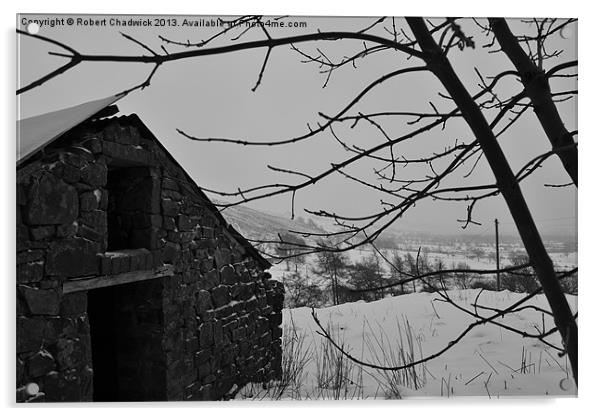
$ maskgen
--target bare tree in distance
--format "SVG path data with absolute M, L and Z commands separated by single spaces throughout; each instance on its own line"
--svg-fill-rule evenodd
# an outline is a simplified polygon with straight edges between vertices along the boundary
M 125 34 L 125 38 L 145 49 L 151 55 L 94 55 L 81 53 L 60 42 L 40 36 L 19 32 L 60 47 L 67 51 L 51 54 L 68 59 L 65 65 L 18 90 L 18 95 L 40 86 L 83 62 L 149 63 L 153 69 L 144 81 L 126 90 L 124 94 L 148 87 L 159 68 L 171 62 L 245 50 L 262 49 L 266 51 L 253 91 L 262 86 L 273 48 L 291 47 L 305 64 L 316 65 L 325 77 L 325 89 L 334 74 L 374 55 L 391 52 L 403 57 L 398 67 L 365 85 L 333 115 L 319 113 L 319 122 L 304 133 L 262 141 L 241 138 L 199 137 L 192 133 L 178 130 L 181 135 L 192 141 L 269 147 L 291 145 L 317 137 L 331 137 L 347 156 L 316 174 L 269 165 L 268 170 L 293 178 L 289 183 L 271 183 L 229 192 L 207 189 L 203 190 L 232 201 L 221 204 L 223 208 L 282 195 L 291 195 L 291 217 L 295 212 L 295 195 L 330 177 L 339 176 L 359 187 L 381 195 L 379 210 L 363 215 L 348 215 L 320 210 L 304 209 L 308 214 L 331 220 L 339 229 L 320 233 L 296 232 L 306 239 L 302 242 L 276 241 L 292 248 L 282 258 L 313 253 L 348 251 L 374 242 L 380 235 L 419 203 L 430 200 L 466 204 L 466 217 L 459 220 L 463 229 L 479 224 L 474 211 L 480 201 L 501 196 L 510 212 L 528 256 L 528 263 L 503 269 L 507 273 L 532 266 L 541 287 L 513 305 L 485 318 L 477 310 L 486 308 L 475 299 L 475 312 L 455 304 L 442 288 L 431 284 L 426 278 L 456 271 L 438 270 L 426 273 L 420 272 L 418 252 L 415 272 L 392 284 L 402 284 L 421 280 L 439 294 L 441 298 L 475 318 L 475 322 L 439 352 L 409 365 L 416 365 L 444 353 L 475 327 L 488 323 L 504 327 L 495 319 L 522 309 L 524 303 L 542 291 L 547 298 L 556 327 L 542 334 L 529 334 L 519 331 L 523 336 L 534 337 L 568 355 L 574 379 L 578 381 L 577 350 L 578 326 L 561 287 L 560 279 L 576 273 L 576 269 L 565 272 L 555 270 L 520 186 L 550 158 L 557 155 L 571 180 L 568 184 L 550 186 L 577 186 L 577 131 L 567 131 L 557 108 L 557 102 L 575 98 L 577 90 L 553 91 L 550 79 L 576 76 L 577 60 L 547 65 L 561 58 L 561 52 L 548 51 L 546 41 L 576 20 L 532 19 L 523 22 L 525 34 L 513 35 L 504 19 L 484 19 L 462 20 L 454 18 L 426 20 L 421 18 L 378 18 L 371 25 L 351 32 L 317 32 L 275 39 L 262 23 L 262 16 L 242 16 L 209 38 L 195 42 L 161 38 L 161 52 Z M 417 75 L 432 76 L 445 90 L 428 102 L 429 111 L 397 108 L 390 111 L 360 111 L 356 109 L 369 93 L 395 79 Z M 449 56 L 477 46 L 472 34 L 482 32 L 492 40 L 486 47 L 492 48 L 497 43 L 514 67 L 485 77 L 475 68 L 480 81 L 476 86 L 477 92 L 470 93 L 450 61 Z M 530 109 L 535 113 L 551 145 L 551 149 L 533 158 L 514 172 L 498 142 Z M 470 130 L 469 138 L 447 140 L 432 154 L 407 158 L 402 145 L 424 139 L 425 134 L 437 128 L 444 130 L 449 123 L 461 123 Z M 309 44 L 356 41 L 356 50 L 337 57 L 319 47 L 307 51 Z M 467 181 L 481 161 L 487 161 L 496 182 L 471 184 Z M 360 125 L 374 132 L 361 146 L 350 138 L 354 128 Z M 374 164 L 372 175 L 359 176 L 350 169 L 364 160 Z M 520 88 L 519 92 L 505 96 L 499 85 L 513 80 Z M 561 335 L 562 347 L 548 343 L 545 338 L 557 332 Z M 265 39 L 243 41 L 244 36 L 258 30 Z M 322 335 L 336 344 L 316 318 Z M 470 270 L 478 274 L 494 274 L 497 270 Z M 337 345 L 350 358 L 366 366 L 378 367 L 354 358 Z M 167 52 L 167 45 L 182 48 L 180 52 Z M 336 241 L 329 246 L 316 242 L 320 239 Z
M 345 253 L 337 251 L 330 251 L 326 250 L 321 252 L 316 253 L 317 257 L 317 267 L 314 269 L 314 273 L 328 277 L 330 281 L 333 305 L 337 305 L 341 303 L 339 299 L 340 296 L 339 291 L 340 282 L 345 270 L 348 261 Z M 320 241 L 319 244 L 329 247 L 328 241 Z

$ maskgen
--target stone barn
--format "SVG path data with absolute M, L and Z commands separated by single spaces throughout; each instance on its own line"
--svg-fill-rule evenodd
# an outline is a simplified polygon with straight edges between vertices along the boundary
M 212 400 L 226 399 L 248 382 L 273 380 L 281 377 L 283 287 L 266 272 L 270 265 L 226 220 L 180 165 L 136 115 L 118 116 L 114 97 L 23 121 L 18 127 L 21 154 L 17 161 L 17 262 L 16 383 L 18 402 Z

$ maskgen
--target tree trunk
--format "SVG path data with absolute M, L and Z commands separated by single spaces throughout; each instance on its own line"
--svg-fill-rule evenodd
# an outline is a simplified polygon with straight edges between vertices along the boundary
M 335 265 L 334 274 L 334 291 L 335 305 L 338 305 L 339 303 L 338 288 L 338 282 L 337 269 Z
M 525 52 L 520 45 L 503 18 L 490 18 L 489 23 L 502 50 L 511 61 L 519 74 L 527 95 L 531 101 L 535 113 L 549 140 L 574 184 L 578 187 L 578 151 L 572 136 L 567 130 L 562 121 L 552 97 L 548 78 L 543 70 L 539 68 Z
M 507 204 L 543 290 L 552 310 L 555 322 L 561 336 L 570 361 L 576 384 L 578 379 L 577 354 L 577 344 L 578 332 L 576 322 L 556 276 L 553 264 L 545 248 L 518 183 L 493 133 L 481 111 L 454 71 L 449 61 L 435 42 L 422 18 L 406 18 L 424 54 L 424 59 L 429 69 L 440 81 L 453 99 L 479 143 L 496 179 L 499 189 Z

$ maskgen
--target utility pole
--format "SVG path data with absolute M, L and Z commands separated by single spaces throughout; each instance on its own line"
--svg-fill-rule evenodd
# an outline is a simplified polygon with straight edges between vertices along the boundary
M 496 252 L 496 266 L 497 286 L 497 290 L 499 293 L 500 289 L 500 268 L 499 247 L 499 242 L 498 225 L 499 223 L 497 217 L 494 222 L 495 226 L 495 230 Z

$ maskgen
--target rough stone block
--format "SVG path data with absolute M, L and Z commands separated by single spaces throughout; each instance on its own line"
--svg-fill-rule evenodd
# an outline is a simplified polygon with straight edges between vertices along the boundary
M 74 236 L 76 234 L 78 227 L 77 223 L 68 223 L 70 224 L 66 224 L 58 225 L 56 231 L 57 229 L 57 237 L 61 238 Z
M 80 211 L 89 211 L 94 210 L 98 208 L 99 201 L 93 191 L 88 191 L 90 192 L 85 192 L 80 195 Z
M 214 334 L 214 342 L 217 348 L 219 346 L 223 343 L 223 329 L 222 325 L 220 321 L 216 321 L 213 326 Z
M 234 311 L 233 307 L 229 305 L 225 305 L 225 306 L 220 307 L 217 309 L 215 309 L 215 315 L 217 319 L 223 319 L 231 315 Z
M 47 329 L 46 321 L 42 319 L 23 317 L 18 317 L 16 330 L 17 340 L 17 353 L 32 351 L 36 351 L 40 349 L 44 340 Z
M 102 275 L 109 275 L 113 273 L 112 268 L 112 263 L 111 258 L 106 256 L 103 254 L 99 254 L 98 257 L 99 261 L 100 273 Z
M 161 204 L 162 209 L 162 213 L 165 217 L 166 216 L 174 217 L 178 215 L 180 210 L 180 204 L 177 202 L 170 199 L 162 199 Z
M 200 290 L 196 295 L 196 302 L 195 306 L 197 313 L 199 313 L 209 309 L 213 309 L 213 305 L 211 295 L 208 291 L 204 290 Z
M 182 243 L 191 243 L 193 240 L 195 236 L 194 232 L 181 232 L 177 233 L 180 235 L 179 241 Z
M 211 365 L 210 361 L 214 358 L 214 353 L 209 349 L 202 349 L 194 354 L 194 359 L 195 365 L 197 368 L 202 366 L 203 364 L 207 364 Z
M 231 253 L 229 250 L 225 249 L 220 249 L 215 251 L 215 261 L 218 268 L 220 268 L 225 265 L 230 263 L 231 257 Z
M 17 250 L 21 250 L 28 247 L 30 243 L 29 238 L 29 228 L 26 226 L 17 222 L 16 232 L 17 240 Z
M 44 263 L 41 261 L 36 262 L 21 264 L 17 264 L 17 283 L 32 283 L 41 281 L 43 277 L 44 271 Z
M 17 253 L 17 264 L 21 264 L 31 262 L 42 260 L 43 260 L 44 256 L 44 251 L 42 250 L 24 250 L 26 251 L 21 251 Z
M 70 147 L 67 151 L 63 151 L 60 155 L 61 160 L 65 163 L 70 165 L 80 170 L 93 160 L 92 156 L 83 149 L 79 149 L 75 147 Z
M 232 296 L 235 300 L 239 300 L 243 301 L 247 300 L 251 298 L 253 294 L 253 290 L 251 285 L 247 284 L 240 284 L 233 286 L 232 291 L 231 289 Z
M 87 311 L 87 292 L 74 292 L 74 293 L 63 294 L 60 304 L 60 316 L 66 317 L 84 315 Z
M 125 255 L 121 256 L 113 257 L 111 259 L 112 266 L 111 264 L 112 273 L 115 274 L 127 273 L 127 272 L 131 271 L 131 260 L 129 256 Z
M 46 266 L 46 271 L 50 276 L 67 277 L 75 277 L 98 274 L 98 262 L 95 255 L 100 251 L 100 245 L 81 238 L 72 238 L 72 239 L 60 241 L 53 245 L 47 255 Z
M 177 243 L 168 242 L 165 246 L 162 251 L 162 256 L 163 262 L 168 263 L 173 263 L 177 256 L 180 249 L 180 247 Z
M 197 247 L 201 249 L 215 249 L 217 246 L 217 242 L 215 239 L 207 238 L 202 238 L 198 240 L 196 240 L 197 244 Z
M 166 239 L 167 239 L 167 241 L 174 243 L 180 243 L 181 241 L 181 234 L 183 233 L 176 231 L 168 231 Z
M 79 200 L 77 192 L 73 186 L 67 184 L 55 176 L 49 173 L 43 173 L 38 180 L 34 180 L 29 192 L 29 203 L 25 208 L 25 221 L 29 224 L 34 225 L 61 224 L 73 222 L 77 217 L 79 205 Z
M 154 265 L 153 264 L 153 253 L 149 251 L 145 255 L 145 263 L 144 270 L 149 270 L 153 269 Z
M 178 224 L 178 229 L 181 231 L 190 231 L 192 228 L 194 224 L 192 220 L 188 216 L 184 215 L 179 215 L 177 224 Z
M 105 235 L 102 231 L 93 229 L 83 224 L 77 227 L 77 236 L 81 237 L 85 239 L 97 242 L 104 242 Z
M 172 190 L 168 190 L 164 189 L 163 191 L 162 189 L 161 196 L 164 198 L 169 198 L 175 201 L 180 201 L 183 199 L 181 194 L 179 192 Z
M 219 278 L 218 273 L 216 269 L 213 269 L 209 271 L 204 275 L 202 280 L 204 281 L 205 285 L 205 287 L 211 289 L 218 285 L 219 283 Z
M 202 229 L 202 236 L 205 238 L 210 239 L 214 239 L 215 237 L 215 231 L 213 227 L 203 226 Z
M 214 306 L 217 308 L 228 304 L 231 300 L 230 293 L 228 287 L 222 285 L 218 285 L 220 286 L 215 287 L 211 292 L 212 297 Z
M 256 322 L 256 328 L 257 332 L 262 333 L 262 334 L 268 331 L 270 327 L 268 319 L 264 317 L 259 317 Z
M 53 226 L 43 226 L 41 227 L 34 227 L 30 229 L 31 238 L 34 240 L 43 240 L 48 239 L 54 236 L 55 232 L 55 227 Z
M 74 368 L 73 370 L 61 372 L 52 371 L 43 378 L 43 382 L 46 396 L 48 401 L 57 402 L 73 402 L 81 400 L 81 390 L 80 381 L 77 376 L 77 372 Z
M 223 330 L 230 335 L 231 335 L 235 328 L 236 329 L 238 326 L 238 321 L 234 320 L 226 323 L 222 321 L 223 326 Z
M 203 362 L 197 366 L 197 374 L 198 378 L 202 380 L 203 379 L 211 373 L 211 364 L 208 362 Z
M 54 353 L 54 357 L 60 370 L 75 368 L 84 360 L 83 351 L 78 340 L 60 338 L 52 349 Z
M 234 285 L 237 281 L 237 276 L 234 269 L 231 265 L 226 265 L 220 269 L 221 284 L 222 283 L 228 285 Z
M 221 356 L 221 365 L 226 366 L 233 363 L 236 356 L 233 348 L 232 347 L 228 347 L 223 350 Z
M 248 270 L 244 269 L 246 270 L 243 271 L 239 274 L 241 283 L 242 282 L 245 283 L 251 282 L 251 275 Z
M 81 223 L 86 225 L 102 233 L 106 232 L 107 226 L 107 215 L 105 211 L 99 210 L 95 210 L 87 212 L 81 212 Z
M 26 371 L 25 362 L 18 357 L 16 359 L 16 385 L 19 386 L 24 384 Z
M 17 204 L 23 206 L 21 205 L 26 205 L 28 200 L 27 189 L 24 183 L 17 183 L 17 192 L 16 194 Z
M 44 350 L 40 350 L 27 360 L 27 373 L 30 378 L 37 378 L 42 376 L 46 374 L 55 369 L 55 364 L 54 360 L 52 356 L 48 351 Z
M 162 181 L 162 184 L 163 188 L 170 190 L 178 191 L 179 189 L 178 183 L 174 180 L 170 178 L 166 177 L 164 177 Z
M 97 154 L 101 152 L 102 150 L 102 145 L 99 139 L 95 138 L 90 138 L 83 143 L 83 146 L 90 150 L 93 154 Z
M 176 226 L 174 217 L 169 216 L 165 216 L 164 218 L 163 216 L 163 228 L 164 228 L 169 231 L 171 231 L 175 230 Z
M 199 326 L 199 348 L 206 348 L 212 346 L 214 343 L 214 324 L 211 322 L 205 322 Z
M 107 182 L 107 168 L 105 164 L 99 163 L 94 163 L 84 167 L 81 171 L 81 180 L 85 183 L 95 188 L 102 187 L 106 186 Z
M 62 169 L 60 175 L 65 182 L 73 184 L 78 182 L 81 177 L 81 170 L 78 168 L 68 164 L 61 164 Z
M 31 314 L 36 315 L 58 315 L 60 309 L 59 304 L 59 296 L 56 290 L 48 289 L 46 290 L 33 288 L 28 286 L 21 285 L 18 288 L 21 295 L 24 299 Z
M 130 267 L 130 271 L 135 271 L 144 269 L 146 257 L 146 252 L 135 252 L 130 255 L 131 262 Z

